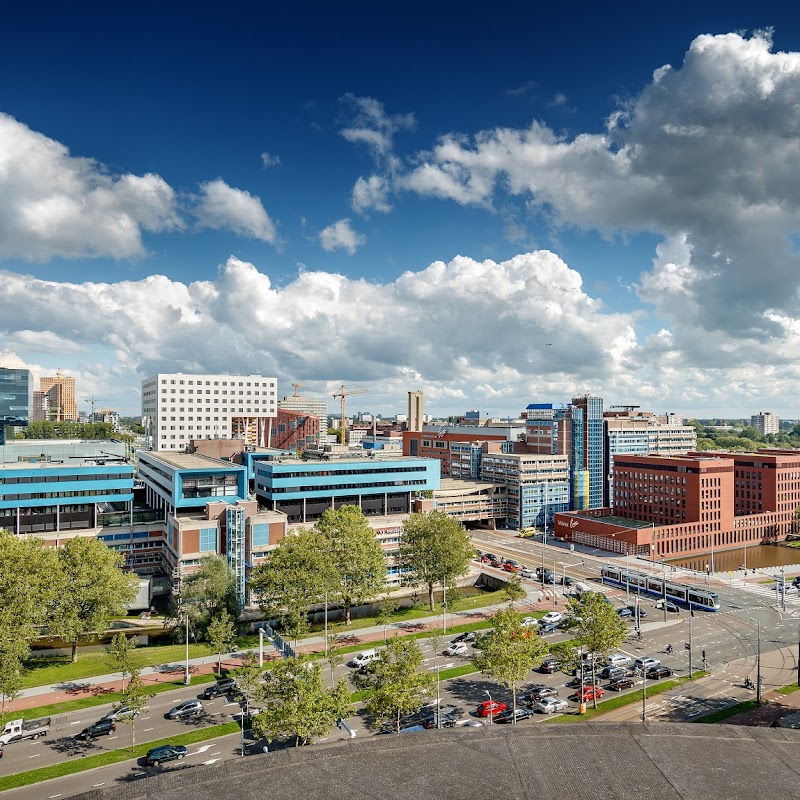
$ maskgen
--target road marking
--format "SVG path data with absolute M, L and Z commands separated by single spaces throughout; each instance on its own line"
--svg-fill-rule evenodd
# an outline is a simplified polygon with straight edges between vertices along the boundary
M 79 720 L 71 722 L 70 721 L 70 725 L 76 725 L 81 724 L 81 721 Z
M 94 785 L 93 788 L 97 788 L 102 786 L 105 785 L 105 782 L 101 783 L 99 783 Z
M 50 796 L 49 796 L 48 800 L 56 800 L 54 799 L 59 798 L 63 795 L 59 794 L 54 795 Z
M 235 706 L 239 706 L 241 705 L 237 702 L 235 702 L 231 701 L 224 704 L 224 707 L 235 705 Z
M 215 758 L 211 758 L 201 763 L 205 765 L 211 765 L 215 763 L 215 762 L 220 759 Z
M 145 716 L 147 717 L 141 717 L 142 722 L 143 721 L 148 720 L 152 717 L 148 716 Z
M 147 732 L 152 730 L 155 728 L 151 727 L 150 728 L 144 729 L 143 728 L 143 732 Z
M 119 738 L 118 735 L 113 735 L 115 736 L 109 736 L 108 739 L 111 740 L 118 738 Z
M 36 754 L 28 756 L 28 758 L 33 758 L 38 757 L 42 754 Z
M 195 755 L 203 753 L 210 749 L 213 745 L 203 745 L 197 749 L 193 755 Z

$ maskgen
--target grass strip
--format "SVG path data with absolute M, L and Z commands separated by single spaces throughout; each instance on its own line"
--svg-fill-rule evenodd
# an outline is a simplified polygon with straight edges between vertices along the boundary
M 800 686 L 796 683 L 792 683 L 778 688 L 776 691 L 783 695 L 788 695 L 800 690 Z
M 0 791 L 16 788 L 120 762 L 142 757 L 152 748 L 165 744 L 174 744 L 189 745 L 237 732 L 241 729 L 238 722 L 225 723 L 175 736 L 138 744 L 134 747 L 105 752 L 53 765 L 11 775 L 0 777 Z
M 707 724 L 716 723 L 758 707 L 759 703 L 755 698 L 711 713 L 692 720 L 693 722 Z

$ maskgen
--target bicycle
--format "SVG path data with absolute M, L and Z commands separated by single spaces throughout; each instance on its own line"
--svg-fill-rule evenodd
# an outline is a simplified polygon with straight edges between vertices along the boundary
M 673 654 L 674 650 L 673 646 L 670 642 L 666 647 L 665 649 L 665 653 L 669 655 Z

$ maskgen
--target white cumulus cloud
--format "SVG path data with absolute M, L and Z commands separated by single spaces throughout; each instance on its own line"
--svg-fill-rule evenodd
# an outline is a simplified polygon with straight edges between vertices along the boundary
M 324 228 L 319 235 L 320 243 L 322 247 L 327 253 L 339 249 L 343 249 L 351 255 L 355 253 L 358 248 L 366 242 L 365 236 L 357 233 L 352 227 L 349 219 L 345 218 L 339 220 Z
M 276 243 L 277 235 L 275 225 L 263 206 L 260 199 L 245 191 L 230 186 L 220 178 L 201 184 L 200 191 L 194 211 L 199 227 L 204 228 L 230 230 L 240 235 L 246 236 L 270 243 Z

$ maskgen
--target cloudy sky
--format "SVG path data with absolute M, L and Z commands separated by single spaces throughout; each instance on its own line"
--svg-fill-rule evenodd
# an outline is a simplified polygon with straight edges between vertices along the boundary
M 261 4 L 233 1 L 225 4 L 46 2 L 5 7 L 0 40 L 0 366 L 27 366 L 37 375 L 62 371 L 77 378 L 80 396 L 136 414 L 141 379 L 158 371 L 259 373 L 278 376 L 281 396 L 299 381 L 304 394 L 326 398 L 342 383 L 370 389 L 348 409 L 403 413 L 408 389 L 423 389 L 428 411 L 442 415 L 476 408 L 493 415 L 517 414 L 528 402 L 559 401 L 591 391 L 607 401 L 696 416 L 743 416 L 763 410 L 800 418 L 800 14 L 787 3 L 677 3 L 658 24 L 640 3 L 622 2 L 611 16 L 601 4 L 496 3 L 349 3 Z

